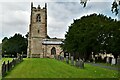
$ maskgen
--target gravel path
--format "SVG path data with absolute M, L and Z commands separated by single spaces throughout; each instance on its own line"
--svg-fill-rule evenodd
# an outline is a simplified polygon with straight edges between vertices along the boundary
M 119 68 L 111 67 L 112 66 L 107 66 L 97 63 L 88 63 L 86 64 L 90 64 L 94 66 L 98 66 L 104 68 L 112 70 L 116 70 L 116 71 L 120 70 Z

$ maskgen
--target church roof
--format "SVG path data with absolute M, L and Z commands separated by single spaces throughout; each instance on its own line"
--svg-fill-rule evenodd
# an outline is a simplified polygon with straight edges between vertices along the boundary
M 63 42 L 62 43 L 63 39 L 51 38 L 53 39 L 43 39 L 43 40 L 42 44 L 49 45 L 61 45 Z

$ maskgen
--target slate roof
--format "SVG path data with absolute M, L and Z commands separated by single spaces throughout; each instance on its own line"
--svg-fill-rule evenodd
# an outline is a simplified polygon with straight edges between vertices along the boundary
M 43 40 L 42 44 L 47 45 L 59 45 L 63 44 L 62 40 L 63 42 L 63 39 L 53 38 L 49 39 L 43 39 Z

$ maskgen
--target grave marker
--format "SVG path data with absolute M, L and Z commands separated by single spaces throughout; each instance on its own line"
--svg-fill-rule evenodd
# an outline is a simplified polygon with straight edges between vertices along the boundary
M 66 63 L 69 64 L 69 59 L 67 55 L 66 58 Z
M 120 65 L 120 57 L 118 58 L 117 59 L 117 65 Z
M 74 59 L 72 55 L 71 58 L 71 65 L 74 65 Z
M 111 65 L 117 64 L 116 63 L 116 59 L 114 58 L 112 58 Z

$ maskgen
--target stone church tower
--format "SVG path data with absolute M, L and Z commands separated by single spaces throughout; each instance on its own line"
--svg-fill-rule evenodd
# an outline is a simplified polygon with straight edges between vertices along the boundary
M 43 57 L 42 41 L 44 39 L 47 37 L 47 6 L 45 3 L 45 7 L 41 8 L 39 4 L 38 7 L 33 7 L 33 3 L 31 3 L 31 13 L 30 20 L 29 31 L 28 46 L 28 57 Z
M 47 34 L 47 4 L 45 4 L 45 7 L 41 8 L 39 4 L 38 7 L 33 7 L 33 3 L 31 3 L 31 11 L 30 22 L 29 29 L 28 38 L 28 42 L 27 57 L 30 58 L 44 58 L 42 57 L 47 58 L 45 57 L 53 58 L 53 57 L 58 55 L 61 54 L 62 50 L 60 47 L 61 43 L 62 45 L 62 40 L 64 39 L 52 38 L 48 37 Z

